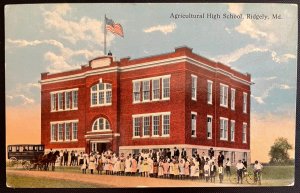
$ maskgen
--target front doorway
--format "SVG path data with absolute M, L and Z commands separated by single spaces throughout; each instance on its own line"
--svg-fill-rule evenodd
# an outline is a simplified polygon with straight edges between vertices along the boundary
M 101 153 L 107 150 L 107 143 L 99 142 L 93 142 L 89 143 L 91 144 L 90 150 L 92 151 L 90 152 L 97 152 Z

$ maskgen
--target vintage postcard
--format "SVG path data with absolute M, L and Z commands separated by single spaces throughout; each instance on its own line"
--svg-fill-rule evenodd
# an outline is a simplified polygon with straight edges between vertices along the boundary
M 18 4 L 5 6 L 5 46 L 6 120 L 6 188 L 99 188 L 142 187 L 238 187 L 293 186 L 295 169 L 295 141 L 297 70 L 298 5 L 294 4 L 203 3 L 143 4 L 73 4 Z

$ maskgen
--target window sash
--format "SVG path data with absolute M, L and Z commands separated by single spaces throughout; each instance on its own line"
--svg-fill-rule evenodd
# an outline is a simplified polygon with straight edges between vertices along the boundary
M 152 81 L 152 99 L 155 100 L 159 100 L 160 98 L 160 79 L 155 79 L 153 80 Z
M 78 108 L 78 91 L 72 91 L 72 107 L 74 108 Z
M 212 139 L 212 117 L 207 117 L 207 137 L 208 139 Z
M 191 136 L 194 136 L 192 137 L 196 136 L 196 116 L 197 115 L 193 114 L 191 116 Z
M 162 88 L 163 92 L 163 97 L 161 98 L 166 99 L 170 98 L 170 78 L 163 78 L 162 80 L 162 84 L 163 90 Z
M 233 121 L 231 121 L 231 141 L 235 141 L 235 122 Z
M 135 102 L 140 102 L 140 82 L 134 82 L 133 85 L 133 95 L 134 93 L 133 100 Z
M 147 117 L 143 117 L 143 136 L 149 136 L 150 134 L 150 118 L 148 115 Z
M 72 128 L 72 138 L 73 140 L 77 140 L 78 138 L 78 123 L 73 123 Z
M 140 117 L 136 117 L 138 118 L 134 118 L 134 124 L 133 122 L 134 128 L 134 134 L 133 132 L 134 136 L 135 137 L 139 137 L 140 135 Z
M 148 79 L 147 81 L 143 81 L 143 101 L 147 101 L 150 100 L 150 82 Z
M 63 140 L 63 124 L 58 124 L 58 140 L 61 141 Z
M 56 110 L 57 102 L 56 103 L 57 97 L 57 95 L 55 94 L 51 94 L 51 110 L 54 111 Z
M 56 134 L 56 125 L 55 124 L 51 124 L 51 141 L 57 141 Z
M 196 97 L 197 93 L 197 77 L 196 76 L 192 76 L 192 100 L 196 100 L 196 99 L 197 95 Z
M 228 140 L 228 120 L 226 119 L 222 119 L 221 117 L 220 122 L 220 139 L 223 140 Z
M 107 105 L 111 105 L 112 97 L 112 85 L 109 83 L 98 83 L 98 84 L 91 87 L 91 106 L 98 106 Z
M 243 93 L 243 113 L 247 113 L 247 93 Z
M 71 107 L 71 92 L 65 92 L 65 109 L 70 109 Z
M 152 124 L 153 130 L 152 128 L 153 134 L 152 135 L 154 136 L 158 136 L 159 134 L 159 130 L 160 120 L 160 116 L 154 116 L 152 117 L 153 119 Z
M 247 124 L 245 123 L 243 123 L 242 137 L 242 141 L 243 143 L 247 143 Z
M 63 93 L 58 93 L 58 109 L 61 110 L 63 109 L 63 103 L 64 105 L 63 97 Z
M 234 110 L 235 110 L 235 89 L 231 89 L 231 109 Z
M 170 115 L 163 115 L 163 135 L 169 135 L 170 133 Z
M 208 99 L 207 100 L 208 104 L 212 104 L 212 85 L 213 83 L 209 81 L 208 80 L 207 85 L 208 92 L 207 95 Z
M 70 123 L 66 123 L 65 126 L 65 140 L 70 140 Z

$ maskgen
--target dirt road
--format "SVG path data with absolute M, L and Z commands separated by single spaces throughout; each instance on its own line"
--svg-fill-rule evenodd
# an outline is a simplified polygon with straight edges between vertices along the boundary
M 128 176 L 112 176 L 108 175 L 88 174 L 74 173 L 62 172 L 40 171 L 15 170 L 6 170 L 8 174 L 13 174 L 26 176 L 39 177 L 44 177 L 52 179 L 60 179 L 84 182 L 92 184 L 106 184 L 110 186 L 117 187 L 222 187 L 239 186 L 235 184 L 231 184 L 219 183 L 216 177 L 216 183 L 208 183 L 198 180 L 193 181 L 189 180 L 175 180 L 163 179 L 151 178 Z

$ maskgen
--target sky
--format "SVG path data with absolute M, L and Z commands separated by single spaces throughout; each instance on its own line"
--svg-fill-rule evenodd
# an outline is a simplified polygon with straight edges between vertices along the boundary
M 296 80 L 297 62 L 297 5 L 287 4 L 192 4 L 149 4 L 39 4 L 7 5 L 5 9 L 5 52 L 6 120 L 6 144 L 31 143 L 40 143 L 40 121 L 41 117 L 40 86 L 39 82 L 41 72 L 49 72 L 53 73 L 79 68 L 93 58 L 103 55 L 104 35 L 104 15 L 123 26 L 124 38 L 107 33 L 107 49 L 111 51 L 117 60 L 126 57 L 137 58 L 164 53 L 173 52 L 174 48 L 185 45 L 192 48 L 195 53 L 210 59 L 221 62 L 239 71 L 250 73 L 255 84 L 251 86 L 251 161 L 258 159 L 265 162 L 269 161 L 268 152 L 275 139 L 279 137 L 285 137 L 294 147 L 295 143 Z M 204 14 L 204 18 L 191 18 L 173 17 L 177 14 L 189 15 Z M 265 16 L 269 19 L 248 18 L 247 14 Z M 219 14 L 220 18 L 208 18 L 207 14 Z M 273 14 L 280 15 L 280 19 L 274 19 Z M 294 149 L 289 155 L 294 158 Z M 233 18 L 242 14 L 242 18 Z M 223 19 L 223 13 L 228 17 Z

